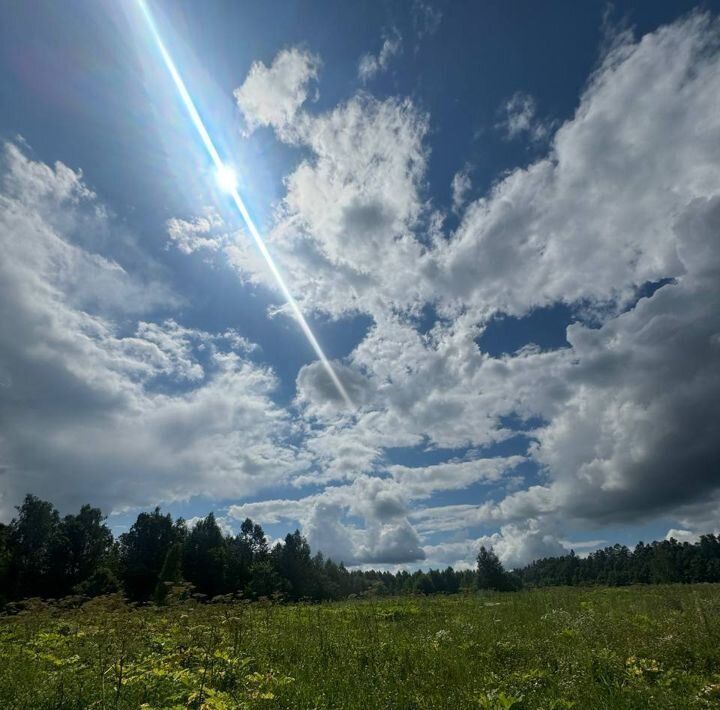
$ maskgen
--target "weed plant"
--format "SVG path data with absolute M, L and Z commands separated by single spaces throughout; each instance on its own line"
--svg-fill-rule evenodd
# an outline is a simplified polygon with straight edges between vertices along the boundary
M 251 603 L 225 597 L 212 603 L 174 599 L 166 606 L 132 607 L 116 596 L 49 603 L 32 600 L 0 618 L 0 707 L 5 709 L 166 708 L 224 709 L 229 708 L 416 708 L 547 709 L 720 707 L 720 585 L 680 585 L 616 588 L 557 588 L 508 593 L 350 600 L 341 603 L 287 605 L 266 601 Z

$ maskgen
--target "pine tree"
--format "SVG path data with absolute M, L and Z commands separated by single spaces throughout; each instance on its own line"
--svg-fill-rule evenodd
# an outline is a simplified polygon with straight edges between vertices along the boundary
M 513 586 L 498 557 L 492 549 L 481 546 L 477 559 L 477 583 L 479 589 L 483 589 L 499 591 L 507 591 L 512 590 Z

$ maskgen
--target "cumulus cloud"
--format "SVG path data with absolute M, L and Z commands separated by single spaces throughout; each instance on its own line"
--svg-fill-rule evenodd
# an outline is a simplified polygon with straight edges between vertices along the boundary
M 609 519 L 621 519 L 671 507 L 711 493 L 716 487 L 713 473 L 720 459 L 720 444 L 713 432 L 720 413 L 720 350 L 718 346 L 720 289 L 720 261 L 717 238 L 720 233 L 720 194 L 711 200 L 700 199 L 691 202 L 676 222 L 677 250 L 685 271 L 676 283 L 661 288 L 650 298 L 642 299 L 634 309 L 611 320 L 595 331 L 578 324 L 567 330 L 576 360 L 567 370 L 574 387 L 562 410 L 540 431 L 536 457 L 553 474 L 553 497 L 576 514 Z
M 384 313 L 391 304 L 406 310 L 431 297 L 430 283 L 408 267 L 423 260 L 426 248 L 414 230 L 430 218 L 419 191 L 426 164 L 426 149 L 421 142 L 427 130 L 427 118 L 408 100 L 391 98 L 381 101 L 361 92 L 330 111 L 314 116 L 299 110 L 291 123 L 276 124 L 278 138 L 306 148 L 310 154 L 285 179 L 286 193 L 279 206 L 275 224 L 266 237 L 290 287 L 304 308 L 322 311 L 336 317 L 359 311 Z M 242 240 L 226 248 L 227 257 L 245 279 L 276 289 L 273 278 L 250 244 Z M 378 266 L 378 253 L 383 255 L 382 265 Z
M 227 518 L 222 516 L 215 516 L 215 520 L 223 535 L 229 536 L 233 536 L 236 534 L 233 522 Z M 200 522 L 205 519 L 205 516 L 194 516 L 185 520 L 187 529 L 191 530 Z
M 490 358 L 481 352 L 475 341 L 482 331 L 469 317 L 436 326 L 423 336 L 409 323 L 397 318 L 379 319 L 350 356 L 351 366 L 364 377 L 366 399 L 363 409 L 350 424 L 341 419 L 346 415 L 333 398 L 324 398 L 321 390 L 307 387 L 305 381 L 301 382 L 300 398 L 308 414 L 322 418 L 348 441 L 348 426 L 363 440 L 374 440 L 384 446 L 413 446 L 424 442 L 433 447 L 450 449 L 485 446 L 513 435 L 513 431 L 503 426 L 501 418 L 521 409 L 528 416 L 539 407 L 555 401 L 561 389 L 554 379 L 538 384 L 540 375 L 558 367 L 562 354 L 527 352 L 516 358 Z
M 251 131 L 258 127 L 267 126 L 280 130 L 292 122 L 297 111 L 308 98 L 308 85 L 310 81 L 317 79 L 321 61 L 315 55 L 295 47 L 280 51 L 269 67 L 260 61 L 254 62 L 243 84 L 233 92 L 238 106 L 243 114 L 247 127 Z
M 407 504 L 399 487 L 391 481 L 368 476 L 359 476 L 350 485 L 326 487 L 323 492 L 297 500 L 279 500 L 231 506 L 227 514 L 236 519 L 243 519 L 248 516 L 265 524 L 285 520 L 298 521 L 311 546 L 332 558 L 350 565 L 373 563 L 407 563 L 422 560 L 424 556 L 419 535 L 409 521 Z M 350 516 L 362 519 L 362 526 L 358 525 Z
M 216 212 L 209 210 L 205 215 L 189 220 L 174 218 L 167 221 L 167 232 L 171 241 L 181 253 L 188 255 L 198 251 L 216 252 L 230 247 L 233 241 L 233 236 L 227 232 L 224 221 Z
M 508 379 L 521 394 L 518 410 L 540 415 L 548 422 L 533 431 L 535 443 L 530 453 L 548 474 L 550 482 L 513 493 L 496 505 L 487 504 L 434 512 L 441 517 L 432 523 L 450 529 L 464 525 L 560 514 L 566 519 L 601 522 L 635 521 L 711 498 L 717 491 L 715 472 L 720 455 L 714 424 L 720 415 L 719 349 L 717 344 L 720 267 L 716 245 L 720 227 L 720 198 L 693 200 L 675 222 L 678 255 L 685 273 L 633 307 L 594 329 L 576 322 L 567 330 L 571 349 L 544 354 L 531 352 L 505 360 L 518 369 Z M 542 363 L 545 378 L 537 382 L 534 398 L 523 392 L 532 364 Z
M 5 508 L 30 488 L 62 502 L 93 484 L 96 500 L 118 506 L 204 494 L 234 498 L 276 483 L 322 487 L 310 495 L 230 507 L 229 517 L 298 522 L 314 547 L 349 564 L 470 563 L 479 544 L 492 544 L 508 567 L 567 549 L 559 521 L 626 522 L 676 512 L 685 531 L 717 510 L 718 443 L 714 425 L 720 417 L 720 249 L 720 120 L 715 98 L 720 92 L 717 24 L 700 14 L 635 41 L 625 35 L 613 44 L 582 95 L 576 114 L 555 132 L 545 157 L 504 177 L 487 196 L 467 203 L 467 184 L 458 177 L 455 193 L 461 223 L 453 233 L 442 234 L 442 219 L 424 197 L 428 120 L 408 99 L 375 99 L 363 92 L 316 116 L 302 110 L 319 62 L 298 50 L 285 50 L 269 67 L 256 63 L 237 95 L 249 127 L 266 125 L 308 152 L 289 176 L 268 241 L 304 308 L 338 317 L 358 311 L 372 316 L 372 326 L 351 354 L 334 366 L 359 407 L 348 413 L 317 362 L 299 370 L 295 418 L 272 402 L 274 375 L 246 357 L 252 346 L 235 333 L 205 333 L 152 313 L 178 298 L 156 278 L 149 290 L 142 278 L 93 247 L 88 235 L 110 231 L 113 223 L 79 174 L 60 164 L 51 169 L 8 147 L 2 192 L 0 306 L 6 327 L 0 337 L 1 402 Z M 567 330 L 568 348 L 544 352 L 532 347 L 499 358 L 483 353 L 477 342 L 494 314 L 522 315 L 559 302 L 576 308 L 576 321 Z M 195 221 L 170 221 L 169 236 L 181 251 L 223 253 L 244 276 L 276 287 L 242 240 L 228 239 L 220 217 L 207 213 Z M 438 493 L 494 483 L 495 494 L 529 457 L 540 466 L 540 478 L 503 497 L 454 505 L 437 505 Z M 412 446 L 448 451 L 446 462 L 416 467 L 386 464 L 388 450 Z M 518 434 L 504 422 L 511 415 L 521 422 L 529 448 L 523 455 L 489 458 L 481 450 Z M 417 317 L 430 304 L 439 317 L 428 328 L 417 327 Z M 636 302 L 641 285 L 662 280 L 663 287 Z M 480 537 L 468 531 L 481 526 L 499 531 Z M 480 451 L 457 458 L 453 452 L 469 448 Z M 581 308 L 596 315 L 590 326 Z
M 698 542 L 700 538 L 700 534 L 694 532 L 689 530 L 679 529 L 669 529 L 665 536 L 665 540 L 675 540 L 682 543 L 686 542 L 692 544 L 694 544 Z
M 294 500 L 271 500 L 229 507 L 229 515 L 238 520 L 248 516 L 267 524 L 288 520 L 298 521 L 312 546 L 328 556 L 352 565 L 376 564 L 396 564 L 423 561 L 426 556 L 421 534 L 413 520 L 422 520 L 422 513 L 413 512 L 413 502 L 428 499 L 435 491 L 466 488 L 477 481 L 496 480 L 520 462 L 521 457 L 493 458 L 423 467 L 392 466 L 387 468 L 390 476 L 358 475 L 349 484 L 326 486 L 322 492 Z M 361 527 L 351 519 L 363 519 Z
M 441 543 L 436 545 L 428 545 L 424 549 L 429 562 L 438 568 L 449 564 L 457 568 L 472 566 L 480 546 L 492 547 L 506 568 L 511 569 L 521 567 L 536 559 L 566 554 L 570 551 L 558 540 L 556 531 L 545 529 L 538 520 L 532 519 L 523 524 L 509 524 L 501 526 L 499 532 L 477 538 L 469 538 L 461 541 Z
M 316 405 L 322 408 L 328 407 L 332 410 L 339 407 L 344 409 L 345 401 L 332 380 L 326 368 L 318 360 L 302 367 L 297 376 L 298 398 L 311 406 Z M 364 403 L 372 400 L 374 383 L 358 369 L 351 367 L 340 362 L 332 362 L 331 366 L 347 392 L 355 407 L 362 407 Z
M 5 517 L 26 491 L 36 492 L 64 507 L 84 503 L 92 490 L 92 502 L 111 509 L 200 495 L 229 496 L 260 488 L 305 468 L 304 456 L 282 442 L 292 425 L 285 413 L 272 403 L 273 374 L 245 358 L 252 345 L 232 330 L 217 335 L 183 327 L 174 320 L 155 321 L 137 316 L 180 303 L 171 290 L 155 280 L 149 288 L 135 269 L 132 276 L 119 264 L 91 250 L 91 235 L 113 233 L 112 221 L 79 175 L 60 163 L 53 168 L 28 159 L 16 146 L 4 146 L 0 215 L 0 314 L 4 325 L 0 332 L 0 371 L 2 375 L 0 458 L 3 463 L 1 508 Z
M 511 456 L 474 460 L 446 462 L 422 467 L 413 467 L 397 465 L 391 466 L 388 469 L 393 478 L 409 496 L 416 498 L 426 497 L 437 491 L 463 489 L 477 482 L 495 482 L 526 459 L 522 456 Z
M 683 267 L 677 255 L 674 225 L 677 214 L 693 199 L 716 194 L 720 164 L 716 139 L 720 121 L 713 101 L 718 82 L 718 53 L 712 50 L 718 33 L 717 25 L 705 16 L 695 15 L 688 20 L 665 27 L 635 43 L 627 37 L 616 44 L 599 67 L 582 97 L 575 116 L 558 129 L 547 157 L 509 175 L 488 196 L 469 205 L 461 225 L 444 251 L 438 289 L 465 304 L 481 308 L 493 307 L 514 315 L 557 302 L 621 302 L 632 297 L 636 288 L 646 282 L 680 275 Z
M 713 428 L 718 419 L 718 252 L 720 181 L 720 120 L 712 99 L 719 91 L 718 23 L 700 14 L 635 41 L 625 35 L 615 43 L 585 90 L 575 116 L 558 130 L 547 158 L 510 174 L 485 198 L 470 204 L 455 235 L 415 262 L 418 270 L 434 276 L 438 305 L 448 318 L 424 336 L 400 319 L 380 318 L 350 358 L 371 384 L 379 421 L 399 412 L 402 432 L 428 436 L 438 445 L 483 444 L 503 436 L 501 417 L 514 412 L 522 417 L 539 417 L 546 423 L 530 432 L 536 442 L 531 452 L 550 480 L 510 495 L 501 502 L 451 511 L 481 521 L 510 521 L 559 515 L 601 522 L 651 516 L 708 495 L 716 489 L 715 471 L 720 454 Z M 495 310 L 517 315 L 557 302 L 592 305 L 601 321 L 599 328 L 577 322 L 568 329 L 569 349 L 544 353 L 526 348 L 512 357 L 491 358 L 480 353 L 475 343 L 484 319 Z M 666 285 L 634 305 L 639 286 L 665 279 Z M 306 396 L 322 399 L 318 390 Z
M 271 239 L 308 306 L 339 314 L 350 309 L 377 310 L 367 296 L 370 289 L 407 308 L 418 302 L 439 300 L 446 309 L 456 303 L 487 311 L 495 309 L 516 315 L 557 302 L 576 303 L 585 299 L 603 302 L 629 299 L 640 284 L 677 274 L 681 266 L 676 257 L 671 225 L 677 209 L 695 196 L 708 196 L 717 165 L 712 119 L 700 122 L 697 116 L 712 115 L 713 56 L 707 51 L 714 31 L 700 15 L 647 36 L 642 43 L 618 42 L 599 68 L 582 97 L 576 116 L 557 131 L 548 157 L 507 176 L 488 197 L 469 204 L 457 233 L 428 251 L 414 231 L 423 224 L 421 186 L 426 163 L 423 143 L 427 122 L 410 103 L 392 99 L 381 102 L 360 95 L 332 111 L 317 117 L 296 116 L 296 129 L 315 156 L 289 176 L 283 215 Z M 382 248 L 383 264 L 378 268 L 373 256 Z M 689 179 L 680 185 L 674 177 L 687 173 Z

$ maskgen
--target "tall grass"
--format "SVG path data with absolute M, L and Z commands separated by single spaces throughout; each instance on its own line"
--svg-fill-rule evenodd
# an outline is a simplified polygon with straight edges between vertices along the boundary
M 32 602 L 19 614 L 0 618 L 0 708 L 54 708 L 434 708 L 661 708 L 720 707 L 720 585 L 580 589 L 560 588 L 504 594 L 349 601 L 322 605 L 281 605 L 237 602 L 200 605 L 190 602 L 164 607 L 130 608 L 118 598 L 99 598 L 74 609 Z

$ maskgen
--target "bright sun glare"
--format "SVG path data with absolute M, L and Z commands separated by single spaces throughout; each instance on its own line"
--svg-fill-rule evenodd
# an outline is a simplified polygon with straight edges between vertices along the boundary
M 216 179 L 220 188 L 229 194 L 253 239 L 265 260 L 279 287 L 303 331 L 326 371 L 340 393 L 348 407 L 352 408 L 353 404 L 346 390 L 323 351 L 286 284 L 250 215 L 237 189 L 237 179 L 234 171 L 223 162 L 167 49 L 155 25 L 154 20 L 145 0 L 137 1 L 155 41 L 158 49 L 178 91 L 188 113 L 216 169 Z
M 216 179 L 219 186 L 224 192 L 232 193 L 237 186 L 237 179 L 235 171 L 230 167 L 226 165 L 221 165 L 218 169 L 216 175 Z

